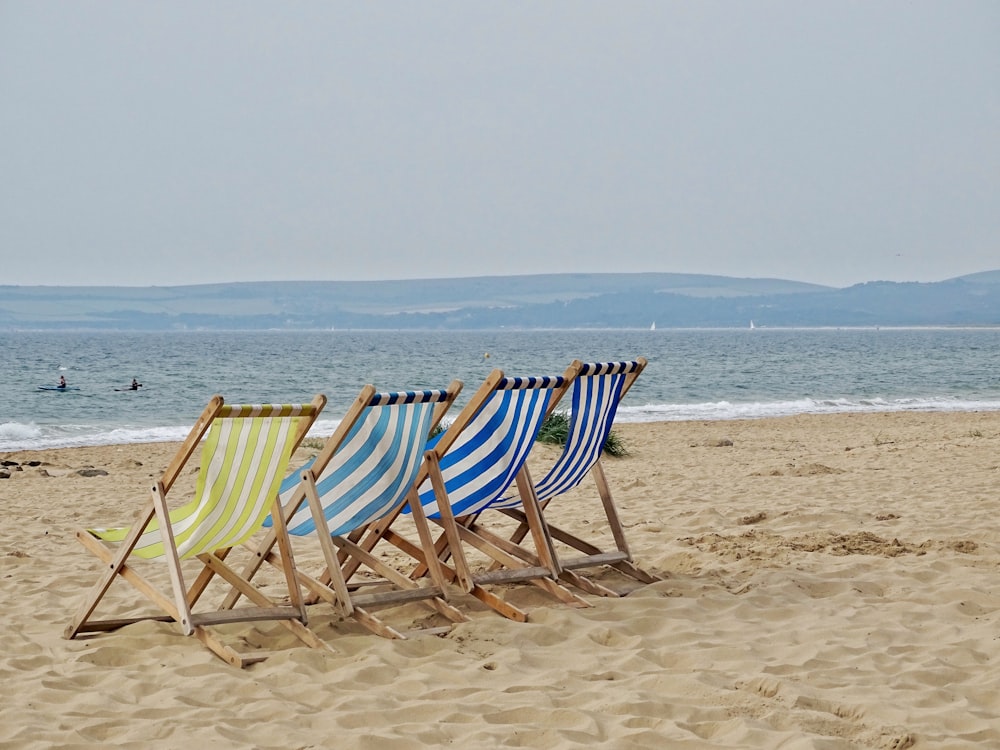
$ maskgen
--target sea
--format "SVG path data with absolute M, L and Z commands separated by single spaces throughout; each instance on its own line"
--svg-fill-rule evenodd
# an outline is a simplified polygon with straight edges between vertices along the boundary
M 0 332 L 0 451 L 182 440 L 213 393 L 230 403 L 305 402 L 321 391 L 330 399 L 312 434 L 320 438 L 331 433 L 364 383 L 373 383 L 380 392 L 443 387 L 457 377 L 470 395 L 494 367 L 517 376 L 560 374 L 574 358 L 590 362 L 647 358 L 649 364 L 621 405 L 616 422 L 749 419 L 809 413 L 1000 410 L 1000 328 L 659 329 L 649 330 L 342 331 L 184 332 Z M 76 391 L 39 390 L 39 386 L 56 384 L 61 374 Z M 134 377 L 143 385 L 136 392 L 127 389 Z

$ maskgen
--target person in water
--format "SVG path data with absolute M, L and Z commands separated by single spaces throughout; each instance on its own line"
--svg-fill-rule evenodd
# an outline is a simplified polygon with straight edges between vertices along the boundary
M 136 378 L 133 378 L 130 387 L 131 390 L 138 390 L 141 386 L 142 388 L 142 384 L 138 382 Z
M 67 383 L 65 377 L 62 375 L 60 375 L 58 386 L 58 388 L 64 389 L 67 387 Z

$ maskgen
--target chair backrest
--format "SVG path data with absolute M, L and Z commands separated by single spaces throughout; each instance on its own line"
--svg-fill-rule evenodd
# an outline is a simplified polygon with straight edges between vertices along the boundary
M 571 407 L 567 438 L 562 453 L 553 466 L 535 486 L 538 501 L 544 501 L 569 490 L 578 485 L 599 460 L 614 420 L 619 403 L 648 362 L 641 357 L 634 361 L 583 364 L 575 360 L 576 372 L 572 379 Z M 495 508 L 509 508 L 521 505 L 520 496 L 509 494 L 504 498 L 491 504 Z
M 483 510 L 503 495 L 523 466 L 546 415 L 568 386 L 569 380 L 566 376 L 508 377 L 496 369 L 480 391 L 484 396 L 477 402 L 475 398 L 462 412 L 471 411 L 471 418 L 459 418 L 442 434 L 439 442 L 432 447 L 437 451 L 441 472 L 453 514 L 459 517 Z M 428 479 L 421 484 L 419 492 L 421 503 L 429 517 L 439 516 L 433 490 Z
M 168 512 L 178 555 L 182 559 L 244 543 L 259 530 L 270 511 L 294 450 L 323 406 L 315 402 L 310 404 L 294 404 L 222 405 L 205 429 L 193 501 Z M 153 519 L 140 538 L 132 554 L 145 558 L 161 557 L 165 551 L 157 520 Z
M 570 418 L 567 440 L 559 459 L 544 477 L 536 483 L 536 492 L 540 502 L 572 489 L 579 484 L 599 459 L 613 424 L 619 403 L 648 362 L 643 358 L 633 361 L 583 364 L 573 382 Z
M 403 503 L 417 476 L 430 431 L 445 412 L 439 407 L 451 404 L 462 385 L 456 380 L 448 389 L 400 392 L 371 393 L 362 399 L 358 412 L 345 427 L 344 435 L 331 437 L 337 444 L 326 458 L 323 452 L 301 469 L 311 468 L 318 474 L 316 482 L 330 534 L 341 535 L 380 519 Z M 287 520 L 288 532 L 300 536 L 315 532 L 316 528 L 308 505 L 300 502 L 304 491 L 300 481 L 301 471 L 289 477 L 282 485 L 282 504 L 294 503 L 298 510 Z

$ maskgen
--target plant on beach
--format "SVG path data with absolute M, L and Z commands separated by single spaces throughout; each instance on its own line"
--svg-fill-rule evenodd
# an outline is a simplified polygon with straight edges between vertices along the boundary
M 537 437 L 538 442 L 563 446 L 568 438 L 569 424 L 569 417 L 565 413 L 555 412 L 544 420 Z M 628 450 L 619 436 L 613 430 L 608 434 L 603 447 L 603 452 L 614 457 L 623 457 L 629 455 Z M 318 450 L 323 447 L 325 440 L 321 438 L 307 438 L 300 443 L 303 448 Z M 437 424 L 431 431 L 428 438 L 432 439 L 447 429 L 448 423 Z
M 537 438 L 539 442 L 558 445 L 564 445 L 568 437 L 570 419 L 565 412 L 554 412 L 545 419 L 539 431 Z M 603 452 L 615 457 L 627 456 L 628 452 L 623 442 L 613 430 L 608 434 L 603 447 Z

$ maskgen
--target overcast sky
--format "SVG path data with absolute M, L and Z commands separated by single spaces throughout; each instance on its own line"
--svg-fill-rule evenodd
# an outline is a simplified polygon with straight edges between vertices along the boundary
M 872 280 L 933 281 L 1000 267 L 1000 1 L 708 1 L 301 2 L 145 2 L 0 0 L 0 284 L 149 286 L 260 280 L 364 280 L 570 272 L 676 272 L 790 279 L 839 286 Z

